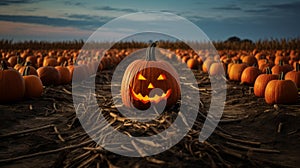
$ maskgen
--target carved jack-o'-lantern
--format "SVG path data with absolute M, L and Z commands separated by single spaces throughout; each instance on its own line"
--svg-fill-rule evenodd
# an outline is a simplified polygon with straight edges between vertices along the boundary
M 158 105 L 163 102 L 166 103 L 166 107 L 169 107 L 173 105 L 178 101 L 180 97 L 180 93 L 179 78 L 177 73 L 173 67 L 167 62 L 163 61 L 157 61 L 155 57 L 155 49 L 156 43 L 153 43 L 147 50 L 146 56 L 146 60 L 137 60 L 131 63 L 127 68 L 124 74 L 122 81 L 121 92 L 122 100 L 125 106 L 130 107 L 134 106 L 139 109 L 147 109 L 152 105 Z

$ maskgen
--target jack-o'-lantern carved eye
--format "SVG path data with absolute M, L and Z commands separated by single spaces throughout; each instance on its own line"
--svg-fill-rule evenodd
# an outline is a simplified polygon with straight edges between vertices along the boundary
M 146 80 L 146 79 L 140 72 L 138 75 L 138 80 Z
M 158 78 L 156 79 L 159 80 L 166 80 L 166 76 L 164 74 L 160 74 Z

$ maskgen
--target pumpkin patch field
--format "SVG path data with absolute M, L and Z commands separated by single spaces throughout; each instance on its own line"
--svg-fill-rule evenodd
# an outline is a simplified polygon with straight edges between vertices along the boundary
M 212 54 L 206 50 L 193 50 L 183 42 L 161 41 L 152 43 L 140 42 L 120 42 L 113 44 L 102 44 L 111 47 L 107 50 L 100 48 L 88 51 L 82 49 L 83 41 L 49 42 L 28 41 L 15 43 L 0 40 L 0 167 L 173 167 L 299 167 L 300 141 L 300 39 L 281 40 L 237 41 L 213 42 L 218 54 Z M 168 146 L 148 140 L 134 141 L 127 141 L 121 144 L 115 139 L 108 139 L 118 132 L 127 137 L 154 137 L 173 127 L 179 119 L 185 129 L 189 122 L 194 121 L 186 135 L 173 146 Z M 226 92 L 225 101 L 218 102 L 223 108 L 221 117 L 217 124 L 207 125 L 213 132 L 205 141 L 199 141 L 199 136 L 213 115 L 210 111 L 213 99 L 218 99 L 220 89 Z M 134 114 L 147 113 L 147 109 L 152 109 L 160 115 L 146 122 L 134 119 Z M 141 59 L 130 62 L 121 70 L 117 68 L 140 50 L 142 54 Z M 143 157 L 132 157 L 111 152 L 118 148 L 129 153 L 136 151 Z M 149 155 L 143 145 L 162 149 L 167 148 L 162 152 Z M 212 88 L 213 81 L 227 83 L 223 88 Z M 181 115 L 192 113 L 196 108 L 197 114 L 194 120 Z M 192 83 L 184 73 L 190 71 L 196 81 Z M 172 139 L 176 133 L 169 131 L 163 140 Z M 127 117 L 119 110 L 124 108 L 131 117 Z M 110 146 L 98 145 L 104 141 L 109 141 Z M 197 101 L 192 94 L 199 94 Z M 114 128 L 109 131 L 102 131 L 109 127 Z M 120 77 L 114 72 L 123 72 Z M 112 79 L 118 79 L 120 83 L 115 83 Z M 99 124 L 93 121 L 104 121 Z M 102 116 L 104 120 L 96 120 Z M 111 93 L 115 89 L 117 93 Z M 192 104 L 196 101 L 200 104 Z M 93 135 L 99 135 L 96 139 Z

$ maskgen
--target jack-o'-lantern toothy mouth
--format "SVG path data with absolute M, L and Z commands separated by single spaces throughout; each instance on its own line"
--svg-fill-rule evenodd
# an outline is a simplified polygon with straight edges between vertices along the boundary
M 168 89 L 166 93 L 162 93 L 162 95 L 159 95 L 155 94 L 155 96 L 151 97 L 147 96 L 149 95 L 144 96 L 140 93 L 135 93 L 135 91 L 131 88 L 130 90 L 131 94 L 134 99 L 135 100 L 140 101 L 145 104 L 151 102 L 158 103 L 163 100 L 167 100 L 171 94 L 171 89 Z

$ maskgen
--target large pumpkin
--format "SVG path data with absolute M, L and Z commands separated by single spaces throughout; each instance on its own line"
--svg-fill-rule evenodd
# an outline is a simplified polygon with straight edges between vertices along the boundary
M 241 78 L 241 82 L 245 84 L 253 85 L 254 84 L 256 79 L 260 74 L 260 72 L 258 68 L 256 67 L 250 66 L 252 67 L 249 67 L 245 68 L 243 72 L 242 73 Z
M 281 79 L 279 80 L 273 80 L 268 83 L 265 90 L 265 99 L 266 103 L 271 104 L 291 104 L 297 102 L 298 94 L 297 86 L 296 85 L 293 81 L 289 80 L 283 80 L 283 71 L 281 74 Z
M 169 107 L 177 103 L 180 97 L 180 91 L 179 78 L 177 73 L 173 67 L 167 62 L 163 61 L 157 61 L 155 57 L 155 51 L 156 43 L 153 43 L 147 50 L 146 56 L 146 60 L 137 60 L 133 62 L 129 65 L 125 71 L 122 81 L 121 91 L 122 101 L 126 107 L 135 107 L 142 110 L 147 109 L 153 104 L 154 106 L 166 101 L 166 107 Z M 158 88 L 161 92 L 157 93 L 154 89 Z
M 269 81 L 278 79 L 279 75 L 275 74 L 272 74 L 272 73 L 269 67 L 266 70 L 266 74 L 262 74 L 257 77 L 254 84 L 254 92 L 255 96 L 260 97 L 264 97 L 265 91 L 265 89 Z
M 16 101 L 22 99 L 24 95 L 25 91 L 25 84 L 24 80 L 22 76 L 19 72 L 12 68 L 8 68 L 5 62 L 6 61 L 1 61 L 0 70 L 0 103 L 7 102 Z
M 285 78 L 287 80 L 291 80 L 296 83 L 297 87 L 300 88 L 300 66 L 298 63 L 296 66 L 296 70 L 294 71 L 290 71 L 286 73 Z
M 19 71 L 20 74 L 23 74 L 26 68 L 28 67 L 29 69 L 28 75 L 34 75 L 38 76 L 36 69 L 33 67 L 31 62 L 26 62 L 24 66 L 20 67 L 18 71 Z
M 247 68 L 247 65 L 243 63 L 239 64 L 232 64 L 230 68 L 229 73 L 228 75 L 230 80 L 236 81 L 240 81 L 241 80 L 242 72 L 245 71 L 243 70 Z

